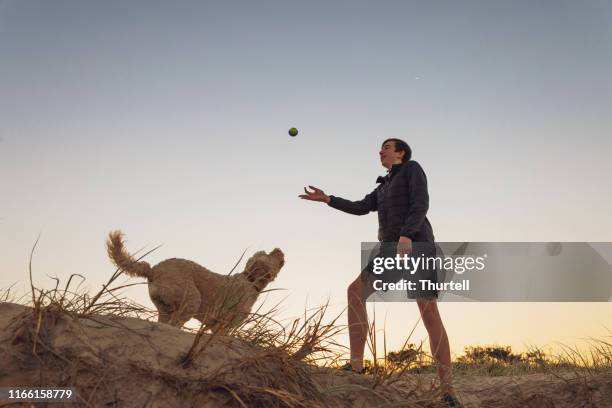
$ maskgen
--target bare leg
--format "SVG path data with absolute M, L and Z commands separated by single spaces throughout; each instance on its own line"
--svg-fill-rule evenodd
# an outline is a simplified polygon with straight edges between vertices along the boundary
M 452 376 L 450 356 L 450 349 L 448 337 L 442 322 L 438 308 L 436 299 L 429 299 L 423 298 L 417 300 L 422 320 L 425 326 L 429 336 L 431 352 L 438 367 L 438 374 L 440 379 L 442 391 L 454 396 L 454 391 L 452 385 Z
M 372 289 L 368 287 L 364 289 L 364 285 L 359 277 L 350 284 L 347 291 L 348 301 L 348 311 L 347 311 L 350 348 L 350 361 L 353 369 L 359 371 L 363 368 L 363 362 L 365 346 L 368 332 L 368 324 L 367 311 L 365 303 L 365 298 L 372 293 Z

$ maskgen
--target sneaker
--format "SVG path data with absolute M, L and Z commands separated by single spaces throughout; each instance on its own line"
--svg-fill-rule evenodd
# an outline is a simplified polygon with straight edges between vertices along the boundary
M 463 408 L 463 405 L 453 396 L 449 394 L 444 394 L 442 397 L 442 402 L 446 403 L 448 407 L 453 408 Z
M 362 368 L 360 371 L 354 370 L 350 362 L 347 362 L 346 364 L 339 368 L 344 371 L 351 371 L 358 374 L 364 374 L 365 372 L 365 368 Z

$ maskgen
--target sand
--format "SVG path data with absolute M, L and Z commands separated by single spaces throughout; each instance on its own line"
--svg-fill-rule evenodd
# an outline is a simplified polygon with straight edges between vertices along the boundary
M 109 316 L 76 318 L 62 312 L 48 311 L 40 315 L 40 327 L 33 309 L 18 304 L 2 303 L 0 309 L 0 386 L 52 385 L 76 387 L 79 406 L 108 407 L 265 407 L 273 406 L 320 407 L 390 406 L 439 407 L 437 389 L 430 390 L 430 377 L 414 375 L 392 385 L 372 386 L 373 377 L 309 365 L 273 348 L 264 348 L 233 337 L 215 337 L 190 365 L 183 367 L 181 361 L 193 343 L 194 334 L 164 324 L 132 318 Z M 539 374 L 514 377 L 456 377 L 456 391 L 466 407 L 612 407 L 612 376 L 600 374 L 583 379 L 574 379 L 568 374 L 563 377 Z

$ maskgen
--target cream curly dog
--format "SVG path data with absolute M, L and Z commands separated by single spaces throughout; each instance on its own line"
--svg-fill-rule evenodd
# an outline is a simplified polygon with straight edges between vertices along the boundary
M 114 231 L 109 234 L 107 242 L 107 252 L 114 264 L 129 276 L 147 278 L 150 298 L 159 312 L 158 321 L 180 327 L 191 318 L 196 318 L 213 331 L 225 331 L 238 326 L 247 318 L 258 296 L 267 285 L 275 279 L 284 264 L 284 254 L 278 247 L 267 254 L 263 251 L 256 252 L 247 262 L 243 272 L 231 275 L 223 275 L 215 273 L 192 261 L 174 258 L 165 260 L 152 267 L 147 262 L 137 261 L 125 250 L 122 231 Z

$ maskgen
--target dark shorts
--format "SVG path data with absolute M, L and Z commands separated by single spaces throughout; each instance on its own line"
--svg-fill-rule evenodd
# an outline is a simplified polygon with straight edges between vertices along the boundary
M 375 258 L 385 257 L 395 258 L 397 251 L 397 243 L 381 243 L 375 250 L 370 260 L 361 273 L 361 280 L 364 287 L 370 287 L 365 293 L 374 291 L 373 286 L 375 280 L 380 280 L 383 284 L 398 283 L 403 279 L 407 282 L 413 282 L 412 289 L 406 289 L 406 294 L 409 299 L 427 298 L 438 298 L 438 291 L 435 289 L 423 288 L 421 281 L 425 280 L 434 283 L 438 283 L 438 272 L 435 266 L 431 268 L 424 267 L 422 259 L 418 267 L 412 272 L 411 268 L 405 269 L 385 269 L 383 273 L 375 273 Z M 424 258 L 436 256 L 436 245 L 432 242 L 413 242 L 412 251 L 409 258 Z M 409 261 L 409 265 L 414 265 L 413 261 Z M 378 272 L 382 266 L 378 265 Z M 377 292 L 386 292 L 384 289 Z

